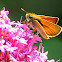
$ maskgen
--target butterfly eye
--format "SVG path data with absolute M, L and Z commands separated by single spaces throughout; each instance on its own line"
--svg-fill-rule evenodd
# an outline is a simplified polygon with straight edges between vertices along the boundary
M 29 18 L 32 18 L 31 14 L 30 16 L 29 14 Z

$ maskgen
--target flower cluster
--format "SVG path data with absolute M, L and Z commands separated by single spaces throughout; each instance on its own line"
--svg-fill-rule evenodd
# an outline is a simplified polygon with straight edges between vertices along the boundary
M 4 9 L 0 11 L 0 62 L 46 62 L 44 61 L 51 62 L 55 62 L 54 59 L 50 60 L 48 60 L 47 53 L 48 55 L 48 51 L 44 52 L 44 47 L 42 46 L 42 41 L 40 37 L 36 34 L 35 36 L 33 32 L 32 34 L 32 29 L 31 31 L 27 24 L 22 24 L 19 22 L 16 23 L 15 21 L 12 21 L 12 23 L 8 16 L 9 12 L 10 11 L 5 11 L 5 8 L 2 8 Z M 35 45 L 34 47 L 34 43 L 38 43 L 36 42 L 39 41 L 41 42 L 39 45 L 39 49 L 37 50 L 38 47 Z M 42 47 L 42 52 L 40 52 L 40 50 Z M 15 27 L 12 26 L 15 25 Z

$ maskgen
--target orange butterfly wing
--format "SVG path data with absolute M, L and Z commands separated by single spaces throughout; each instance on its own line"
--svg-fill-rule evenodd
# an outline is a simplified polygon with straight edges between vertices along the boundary
M 41 35 L 43 38 L 48 39 L 49 39 L 49 38 L 47 34 L 42 26 L 38 21 L 39 20 L 34 20 L 33 23 L 34 26 Z
M 41 19 L 43 19 L 51 22 L 55 24 L 57 24 L 59 20 L 59 18 L 57 17 L 53 17 L 41 15 L 37 15 L 41 17 Z
M 38 30 L 36 31 L 40 31 L 39 32 L 43 38 L 48 39 L 50 38 L 48 37 L 54 37 L 60 34 L 61 30 L 61 27 L 55 24 L 48 21 L 42 19 L 42 21 L 41 19 L 39 24 L 38 20 L 34 20 L 34 27 Z
M 43 28 L 49 37 L 54 37 L 58 35 L 59 35 L 59 34 L 61 31 L 61 27 L 51 22 L 47 21 L 43 19 L 39 20 L 42 25 Z

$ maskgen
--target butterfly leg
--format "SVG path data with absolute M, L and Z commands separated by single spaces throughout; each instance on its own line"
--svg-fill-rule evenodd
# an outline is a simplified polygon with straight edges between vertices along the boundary
M 33 33 L 38 30 L 35 28 L 33 29 Z
M 26 19 L 22 22 L 20 23 L 27 23 Z

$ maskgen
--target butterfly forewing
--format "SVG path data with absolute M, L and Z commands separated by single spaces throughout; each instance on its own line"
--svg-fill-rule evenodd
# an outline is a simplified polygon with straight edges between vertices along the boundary
M 59 19 L 58 17 L 52 17 L 48 16 L 38 15 L 38 16 L 42 17 L 40 18 L 51 22 L 55 24 L 57 24 Z

